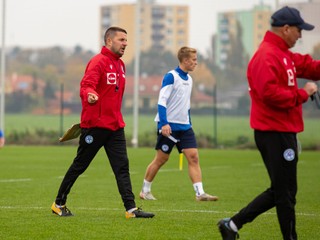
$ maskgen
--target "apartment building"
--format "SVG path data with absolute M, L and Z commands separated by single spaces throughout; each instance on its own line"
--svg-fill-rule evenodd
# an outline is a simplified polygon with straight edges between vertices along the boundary
M 231 42 L 232 38 L 236 38 L 241 36 L 241 40 L 245 52 L 243 54 L 249 57 L 251 57 L 259 45 L 262 40 L 266 30 L 270 29 L 270 17 L 272 13 L 271 7 L 266 5 L 265 6 L 263 3 L 250 10 L 231 12 L 224 12 L 218 13 L 216 45 L 216 63 L 222 68 L 224 68 L 231 48 Z
M 140 30 L 140 51 L 147 51 L 151 48 L 160 52 L 169 51 L 175 54 L 181 46 L 188 45 L 189 41 L 189 7 L 185 5 L 159 5 L 153 0 L 141 0 L 140 19 L 140 25 L 138 26 Z M 124 56 L 123 59 L 126 63 L 130 63 L 134 58 L 136 37 L 135 39 L 136 26 L 135 22 L 136 10 L 136 3 L 132 4 L 118 4 L 102 6 L 100 10 L 100 33 L 101 45 L 103 45 L 103 37 L 105 30 L 111 26 L 119 26 L 127 30 L 128 34 L 128 47 Z
M 245 53 L 250 58 L 256 50 L 262 40 L 265 33 L 270 27 L 270 17 L 275 10 L 261 2 L 259 5 L 250 10 L 231 12 L 223 12 L 218 14 L 216 46 L 216 63 L 223 69 L 227 60 L 231 42 L 230 41 L 232 37 L 239 35 L 239 25 L 241 28 L 242 34 L 241 38 Z M 320 0 L 309 0 L 307 1 L 295 2 L 278 5 L 279 8 L 288 5 L 297 8 L 300 12 L 305 21 L 315 25 L 315 29 L 311 31 L 302 31 L 302 38 L 298 40 L 294 48 L 290 50 L 306 54 L 311 54 L 315 46 L 320 43 L 320 25 L 318 26 L 320 19 Z

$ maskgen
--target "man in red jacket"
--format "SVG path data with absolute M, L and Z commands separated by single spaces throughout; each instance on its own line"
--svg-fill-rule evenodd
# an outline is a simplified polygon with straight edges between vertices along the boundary
M 271 21 L 271 30 L 267 32 L 259 48 L 249 63 L 247 73 L 251 103 L 250 125 L 254 130 L 255 143 L 260 152 L 271 181 L 271 185 L 238 213 L 232 217 L 220 220 L 218 224 L 223 240 L 233 240 L 239 237 L 237 232 L 247 223 L 253 221 L 256 217 L 276 206 L 277 215 L 282 235 L 284 240 L 297 240 L 295 213 L 297 186 L 297 173 L 298 151 L 296 134 L 303 130 L 302 104 L 317 91 L 317 85 L 313 82 L 307 82 L 303 88 L 298 88 L 297 78 L 320 80 L 320 61 L 313 60 L 309 55 L 302 55 L 298 53 L 294 53 L 289 50 L 302 35 L 302 30 L 312 30 L 314 26 L 305 22 L 296 8 L 284 7 L 272 14 Z
M 85 73 L 80 86 L 80 95 L 82 102 L 81 125 L 81 133 L 77 155 L 66 174 L 60 186 L 56 199 L 51 208 L 52 212 L 60 216 L 72 216 L 71 212 L 66 206 L 67 196 L 76 180 L 87 168 L 101 147 L 104 147 L 116 179 L 118 189 L 126 210 L 126 218 L 152 218 L 155 214 L 145 212 L 136 207 L 129 171 L 129 162 L 127 154 L 124 129 L 125 125 L 121 111 L 122 100 L 125 87 L 125 66 L 121 58 L 125 51 L 127 44 L 127 33 L 124 29 L 117 27 L 111 27 L 106 32 L 104 37 L 105 43 L 100 53 L 93 57 L 89 62 L 86 68 Z

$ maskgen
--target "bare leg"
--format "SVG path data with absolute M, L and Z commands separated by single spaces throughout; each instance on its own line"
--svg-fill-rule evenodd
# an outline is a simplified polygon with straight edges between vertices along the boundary
M 164 153 L 160 150 L 157 150 L 156 155 L 152 162 L 147 167 L 144 179 L 148 181 L 148 182 L 152 182 L 160 168 L 166 163 L 169 158 L 169 154 Z
M 202 175 L 200 166 L 199 161 L 199 157 L 197 148 L 192 148 L 188 149 L 184 149 L 183 152 L 188 162 L 188 166 L 189 176 L 192 182 L 193 183 L 202 182 Z
M 218 196 L 213 196 L 206 193 L 205 192 L 203 188 L 202 179 L 202 174 L 200 166 L 199 159 L 198 149 L 196 148 L 191 148 L 187 149 L 184 149 L 183 152 L 187 159 L 188 163 L 189 176 L 193 184 L 194 189 L 196 193 L 196 200 L 199 201 L 214 201 L 218 200 Z

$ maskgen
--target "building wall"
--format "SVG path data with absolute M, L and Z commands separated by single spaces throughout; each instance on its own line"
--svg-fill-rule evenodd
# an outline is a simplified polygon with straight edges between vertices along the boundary
M 218 26 L 216 48 L 216 62 L 220 67 L 225 68 L 225 61 L 227 61 L 227 52 L 230 47 L 230 42 L 226 39 L 230 40 L 231 36 L 238 36 L 238 30 L 237 25 L 240 24 L 242 32 L 242 41 L 244 49 L 246 52 L 245 54 L 250 58 L 258 47 L 265 33 L 270 27 L 270 17 L 272 13 L 271 7 L 262 4 L 257 6 L 250 10 L 231 12 L 224 12 L 218 14 Z
M 215 48 L 216 56 L 216 62 L 219 66 L 223 68 L 225 67 L 225 62 L 227 61 L 228 53 L 229 49 L 230 51 L 231 37 L 233 30 L 232 31 L 234 24 L 235 14 L 230 12 L 226 12 L 222 13 L 218 13 L 218 20 L 217 22 L 218 26 L 216 42 L 216 50 Z
M 250 49 L 249 56 L 251 57 L 258 48 L 263 39 L 264 35 L 265 35 L 266 31 L 270 29 L 270 19 L 272 12 L 271 8 L 269 7 L 263 7 L 259 8 L 259 5 L 256 10 L 253 13 L 253 23 L 254 21 L 253 28 L 253 48 Z
M 100 11 L 101 15 L 100 26 L 100 45 L 102 46 L 104 45 L 104 41 L 103 37 L 105 32 L 108 28 L 112 26 L 116 26 L 124 28 L 127 32 L 128 40 L 128 46 L 124 55 L 122 58 L 125 62 L 129 62 L 133 58 L 134 54 L 134 49 L 135 41 L 134 37 L 135 31 L 135 5 L 131 4 L 123 4 L 119 5 L 102 6 Z
M 189 43 L 189 10 L 188 6 L 180 5 L 160 5 L 156 4 L 152 1 L 145 1 L 141 3 L 140 38 L 140 47 L 141 51 L 147 51 L 152 48 L 159 51 L 169 51 L 175 54 L 181 46 L 188 45 Z M 106 29 L 111 26 L 118 26 L 127 30 L 128 34 L 128 46 L 123 59 L 127 64 L 133 60 L 135 51 L 135 4 L 119 4 L 117 5 L 107 5 L 101 7 L 100 25 L 101 45 L 104 45 L 103 36 Z

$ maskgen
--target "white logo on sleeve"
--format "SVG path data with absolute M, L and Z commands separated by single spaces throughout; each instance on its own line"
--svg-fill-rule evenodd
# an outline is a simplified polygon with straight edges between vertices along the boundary
M 286 149 L 283 154 L 283 156 L 286 161 L 290 161 L 294 160 L 295 156 L 295 153 L 293 149 Z
M 288 81 L 288 86 L 294 86 L 295 85 L 294 78 L 294 74 L 292 69 L 287 69 Z

